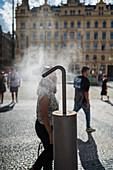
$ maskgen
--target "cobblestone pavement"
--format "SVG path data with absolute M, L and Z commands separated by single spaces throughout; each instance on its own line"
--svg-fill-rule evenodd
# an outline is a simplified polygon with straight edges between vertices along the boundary
M 0 150 L 1 154 L 0 159 L 0 170 L 22 170 L 26 169 L 36 160 L 38 147 L 40 141 L 37 137 L 34 128 L 36 116 L 35 113 L 36 104 L 36 100 L 29 100 L 20 100 L 18 104 L 15 105 L 14 109 L 8 112 L 0 113 L 0 131 L 1 129 L 0 138 Z M 111 104 L 113 102 L 113 98 L 109 104 L 107 101 L 103 101 L 103 102 L 98 99 L 91 99 L 91 117 L 92 127 L 96 128 L 96 132 L 95 132 L 88 136 L 85 130 L 85 116 L 82 110 L 80 110 L 77 117 L 78 127 L 78 169 L 81 170 L 83 169 L 88 170 L 113 170 L 113 107 Z M 70 99 L 67 101 L 68 105 L 68 109 L 71 110 L 73 109 L 73 101 L 74 100 Z M 4 104 L 5 105 L 11 101 L 7 100 Z

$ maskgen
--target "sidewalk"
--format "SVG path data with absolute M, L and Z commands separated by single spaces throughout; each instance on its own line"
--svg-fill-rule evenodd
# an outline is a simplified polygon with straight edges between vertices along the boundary
M 28 168 L 35 160 L 37 156 L 38 145 L 40 141 L 37 137 L 35 132 L 34 127 L 36 116 L 35 117 L 36 100 L 20 100 L 18 104 L 16 104 L 13 110 L 5 113 L 0 113 L 0 119 L 1 139 L 1 143 L 0 147 L 1 153 L 1 170 L 23 170 Z M 85 116 L 81 109 L 77 116 L 78 128 L 78 169 L 81 170 L 85 169 L 86 170 L 102 170 L 104 169 L 109 170 L 113 170 L 113 135 L 113 106 L 112 106 L 106 102 L 103 102 L 99 100 L 92 99 L 91 102 L 92 127 L 96 128 L 96 132 L 95 132 L 88 136 L 85 130 Z M 73 109 L 73 100 L 68 100 L 68 109 L 71 110 Z M 8 104 L 9 102 L 8 100 L 4 105 Z M 113 104 L 113 99 L 111 101 Z

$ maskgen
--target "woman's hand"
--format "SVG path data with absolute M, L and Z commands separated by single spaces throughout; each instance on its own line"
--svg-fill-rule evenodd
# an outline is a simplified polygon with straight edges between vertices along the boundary
M 86 107 L 86 109 L 89 109 L 89 102 L 87 102 Z
M 50 144 L 53 144 L 53 134 L 52 130 L 49 134 L 50 142 Z

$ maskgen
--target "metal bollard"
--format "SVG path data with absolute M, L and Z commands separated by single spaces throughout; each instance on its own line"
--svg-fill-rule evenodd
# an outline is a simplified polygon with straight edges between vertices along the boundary
M 54 169 L 57 170 L 77 170 L 78 167 L 77 162 L 77 117 L 76 113 L 71 111 L 67 111 L 67 112 L 66 116 L 63 115 L 61 111 L 57 111 L 53 113 L 53 136 L 54 146 L 53 144 L 54 152 Z
M 76 112 L 72 111 L 66 111 L 66 73 L 65 69 L 61 66 L 55 66 L 42 75 L 44 77 L 48 76 L 50 74 L 54 71 L 58 69 L 60 69 L 62 72 L 62 94 L 63 108 L 62 110 L 64 111 L 57 111 L 53 113 L 53 141 L 54 159 L 54 169 L 57 170 L 76 170 L 78 169 L 77 152 L 77 117 Z

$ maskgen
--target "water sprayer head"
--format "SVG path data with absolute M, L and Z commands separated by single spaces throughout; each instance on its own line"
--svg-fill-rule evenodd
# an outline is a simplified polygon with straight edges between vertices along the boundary
M 66 72 L 64 68 L 65 67 L 63 67 L 59 65 L 56 66 L 47 71 L 43 74 L 42 75 L 43 78 L 47 76 L 56 70 L 59 69 L 62 71 L 62 97 L 63 101 L 62 99 L 63 103 L 63 106 L 62 104 L 63 108 L 63 115 L 66 115 Z

